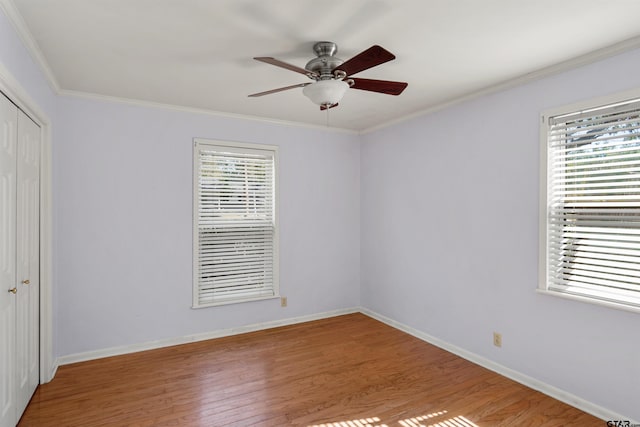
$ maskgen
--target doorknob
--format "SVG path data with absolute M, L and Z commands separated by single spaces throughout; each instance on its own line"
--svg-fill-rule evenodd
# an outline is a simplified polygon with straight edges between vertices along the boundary
M 29 285 L 30 284 L 30 280 L 28 279 L 24 280 L 21 282 L 26 285 Z
M 13 288 L 8 290 L 8 292 L 15 294 L 17 293 L 17 288 L 15 287 Z

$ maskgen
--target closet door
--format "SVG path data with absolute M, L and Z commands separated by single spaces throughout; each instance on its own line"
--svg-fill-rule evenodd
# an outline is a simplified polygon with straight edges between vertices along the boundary
M 0 427 L 14 427 L 25 409 L 39 382 L 39 280 L 40 168 L 40 129 L 35 123 L 0 93 Z
M 0 426 L 14 426 L 17 420 L 15 360 L 16 318 L 17 295 L 16 282 L 16 174 L 17 156 L 16 150 L 17 142 L 17 115 L 18 109 L 6 98 L 0 92 Z
M 19 109 L 18 113 L 17 174 L 17 200 L 16 273 L 17 281 L 16 334 L 17 414 L 22 414 L 35 390 L 39 382 L 39 270 L 40 178 L 40 128 Z

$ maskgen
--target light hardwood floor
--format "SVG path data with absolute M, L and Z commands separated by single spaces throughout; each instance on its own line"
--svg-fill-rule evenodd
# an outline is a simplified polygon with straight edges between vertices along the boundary
M 34 426 L 237 426 L 407 427 L 430 426 L 444 427 L 529 426 L 605 426 L 605 422 L 361 314 L 353 314 L 327 319 L 213 340 L 62 366 L 53 381 L 38 388 L 20 423 L 19 427 Z

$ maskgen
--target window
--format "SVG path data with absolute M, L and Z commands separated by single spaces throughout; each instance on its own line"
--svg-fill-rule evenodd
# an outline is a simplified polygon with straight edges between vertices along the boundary
M 541 289 L 552 293 L 634 310 L 640 310 L 640 95 L 634 99 L 620 100 L 599 106 L 583 106 L 563 111 L 557 111 L 542 115 L 542 163 L 546 169 L 542 171 L 541 224 Z
M 277 173 L 277 147 L 195 139 L 194 144 L 194 273 L 193 308 L 278 297 L 277 259 L 278 251 L 278 237 L 276 203 Z

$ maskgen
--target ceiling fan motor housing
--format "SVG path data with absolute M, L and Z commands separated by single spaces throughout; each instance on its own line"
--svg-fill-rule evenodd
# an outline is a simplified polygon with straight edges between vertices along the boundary
M 343 64 L 343 60 L 334 56 L 337 52 L 338 48 L 336 43 L 324 41 L 322 42 L 318 42 L 314 44 L 313 49 L 317 56 L 317 57 L 311 60 L 306 64 L 305 69 L 318 74 L 319 75 L 318 80 L 323 80 L 334 79 L 336 76 L 331 72 L 337 67 Z

